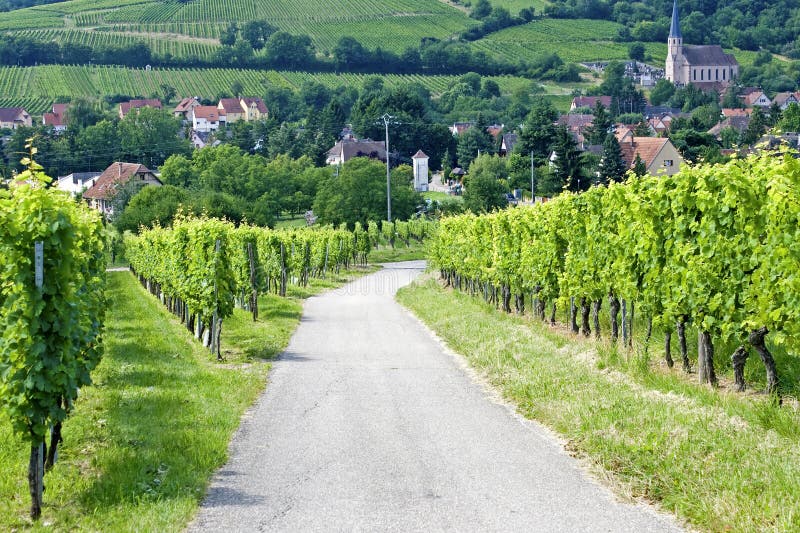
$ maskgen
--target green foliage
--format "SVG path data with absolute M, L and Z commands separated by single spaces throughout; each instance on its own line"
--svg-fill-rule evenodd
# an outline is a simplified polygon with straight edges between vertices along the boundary
M 464 207 L 474 213 L 483 213 L 505 207 L 508 203 L 506 196 L 509 188 L 504 184 L 507 176 L 506 162 L 504 158 L 494 155 L 483 154 L 470 165 L 464 193 Z
M 800 316 L 794 303 L 800 296 L 796 273 L 800 265 L 796 220 L 800 212 L 800 162 L 791 155 L 764 154 L 722 164 L 686 166 L 677 175 L 628 179 L 627 183 L 593 188 L 581 195 L 564 194 L 541 206 L 522 207 L 485 216 L 464 215 L 443 220 L 431 247 L 431 260 L 440 270 L 496 286 L 517 285 L 521 294 L 539 293 L 543 299 L 565 301 L 570 297 L 598 300 L 609 294 L 637 303 L 638 308 L 657 325 L 669 328 L 681 319 L 727 343 L 744 343 L 748 333 L 763 326 L 773 333 L 772 341 L 795 351 L 800 344 Z M 504 235 L 502 241 L 493 240 L 492 235 Z
M 387 211 L 386 168 L 384 163 L 364 158 L 354 158 L 342 165 L 337 176 L 330 176 L 320 184 L 313 206 L 314 213 L 319 217 L 321 222 L 338 225 L 344 223 L 351 227 L 357 222 L 367 226 L 370 221 L 384 220 Z M 404 170 L 396 168 L 391 177 L 392 219 L 409 219 L 421 201 L 420 195 L 414 191 L 410 181 L 408 167 Z
M 44 187 L 49 180 L 30 158 L 22 160 L 27 167 L 9 193 L 0 195 L 0 286 L 0 405 L 10 418 L 16 433 L 34 443 L 42 442 L 50 426 L 65 419 L 81 387 L 91 384 L 90 373 L 100 360 L 102 353 L 101 338 L 104 314 L 105 257 L 102 224 L 97 213 L 77 204 L 64 193 Z M 35 286 L 34 242 L 43 242 L 43 284 L 41 290 Z
M 665 78 L 660 78 L 649 94 L 651 104 L 655 106 L 660 106 L 665 104 L 671 99 L 675 92 L 675 88 L 674 84 Z

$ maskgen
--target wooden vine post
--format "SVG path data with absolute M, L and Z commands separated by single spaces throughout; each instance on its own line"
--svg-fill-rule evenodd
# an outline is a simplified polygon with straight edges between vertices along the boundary
M 256 272 L 255 257 L 252 242 L 248 242 L 247 247 L 251 290 L 250 303 L 249 301 L 250 307 L 252 313 L 253 321 L 257 321 L 258 317 L 258 296 Z
M 44 458 L 44 442 L 40 440 L 34 435 L 32 439 L 28 474 L 31 503 L 30 517 L 34 520 L 38 520 L 41 515 L 43 492 Z M 34 246 L 35 285 L 38 291 L 42 292 L 44 279 L 43 264 L 43 241 L 35 241 Z

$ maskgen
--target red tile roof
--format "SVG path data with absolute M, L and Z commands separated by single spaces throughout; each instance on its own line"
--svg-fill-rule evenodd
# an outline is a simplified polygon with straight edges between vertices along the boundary
M 188 111 L 193 107 L 200 104 L 194 97 L 188 97 L 182 99 L 173 111 L 177 113 L 184 113 Z
M 220 117 L 226 114 L 225 110 L 221 110 L 214 106 L 195 106 L 192 112 L 193 112 L 195 118 L 203 118 L 209 121 L 216 121 L 220 120 Z
M 152 173 L 146 166 L 140 164 L 130 163 L 114 162 L 98 177 L 93 186 L 83 193 L 83 198 L 98 199 L 107 199 L 115 196 L 117 187 L 126 183 L 135 175 L 139 174 Z
M 131 109 L 137 109 L 145 107 L 149 107 L 158 109 L 162 109 L 162 105 L 160 100 L 156 99 L 136 99 L 128 102 L 124 102 L 120 103 L 120 110 L 123 117 L 129 113 Z
M 222 105 L 222 109 L 226 111 L 226 113 L 237 113 L 241 114 L 244 113 L 244 109 L 242 108 L 240 100 L 235 98 L 224 98 L 220 99 L 218 107 Z
M 14 107 L 12 108 L 0 108 L 0 122 L 12 122 L 20 119 L 20 115 L 26 113 L 23 107 Z
M 655 159 L 664 147 L 670 141 L 666 138 L 648 137 L 633 137 L 632 142 L 628 141 L 619 143 L 623 158 L 629 168 L 633 167 L 637 152 L 647 168 L 651 166 Z
M 244 102 L 248 107 L 254 104 L 260 113 L 264 114 L 268 113 L 268 109 L 265 104 L 260 98 L 254 97 L 248 98 L 243 98 Z

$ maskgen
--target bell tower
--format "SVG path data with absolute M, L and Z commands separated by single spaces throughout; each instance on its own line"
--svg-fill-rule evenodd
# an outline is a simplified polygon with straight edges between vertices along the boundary
M 677 0 L 674 0 L 671 24 L 668 40 L 668 48 L 665 72 L 665 77 L 670 81 L 677 85 L 683 85 L 689 81 L 683 79 L 683 41 L 680 26 Z

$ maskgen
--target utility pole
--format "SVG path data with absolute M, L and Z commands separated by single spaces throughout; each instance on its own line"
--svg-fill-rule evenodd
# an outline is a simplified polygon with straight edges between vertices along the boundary
M 531 203 L 534 204 L 535 202 L 535 175 L 534 156 L 534 152 L 532 151 L 530 152 L 531 164 Z
M 391 195 L 390 174 L 389 151 L 389 137 L 388 128 L 389 120 L 395 118 L 387 113 L 380 117 L 383 119 L 385 127 L 385 137 L 386 159 L 386 176 L 387 198 L 387 221 L 391 223 Z

